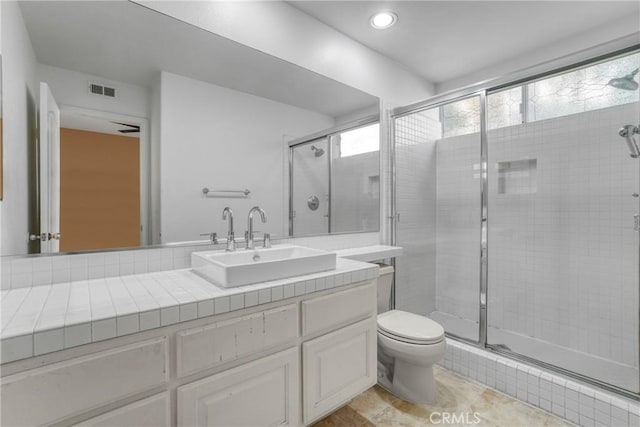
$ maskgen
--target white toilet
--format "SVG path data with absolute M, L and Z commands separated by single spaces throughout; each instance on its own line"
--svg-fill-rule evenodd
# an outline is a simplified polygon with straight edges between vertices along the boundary
M 435 402 L 436 392 L 432 366 L 444 357 L 446 344 L 443 326 L 426 317 L 398 310 L 388 310 L 393 278 L 393 267 L 385 266 L 380 268 L 380 274 L 377 287 L 378 299 L 377 333 L 378 339 L 378 383 L 396 396 L 415 403 L 427 404 Z

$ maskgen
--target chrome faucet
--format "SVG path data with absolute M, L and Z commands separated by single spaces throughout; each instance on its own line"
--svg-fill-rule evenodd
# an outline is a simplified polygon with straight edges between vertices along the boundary
M 257 206 L 253 206 L 250 210 L 248 214 L 248 229 L 245 233 L 246 247 L 248 249 L 254 249 L 253 228 L 253 215 L 256 211 L 259 213 L 262 221 L 262 223 L 266 223 L 267 219 L 264 210 Z
M 226 220 L 228 215 L 229 221 L 229 225 L 226 246 L 226 251 L 228 252 L 235 251 L 236 247 L 235 246 L 234 227 L 233 222 L 233 212 L 230 207 L 225 207 L 222 214 L 222 220 Z

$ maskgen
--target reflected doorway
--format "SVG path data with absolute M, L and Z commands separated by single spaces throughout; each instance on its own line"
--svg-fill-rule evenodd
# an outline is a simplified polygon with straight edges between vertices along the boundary
M 123 247 L 136 247 L 141 245 L 140 154 L 140 127 L 134 123 L 119 122 L 62 111 L 61 117 L 60 142 L 60 251 L 67 252 Z

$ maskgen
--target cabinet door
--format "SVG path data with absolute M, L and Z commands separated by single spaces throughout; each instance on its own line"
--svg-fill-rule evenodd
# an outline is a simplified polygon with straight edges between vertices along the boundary
M 300 402 L 299 353 L 298 346 L 246 364 L 180 387 L 178 389 L 178 425 L 185 426 L 275 426 L 300 424 Z
M 304 386 L 303 395 L 304 419 L 306 425 L 342 405 L 376 383 L 376 367 L 377 359 L 376 344 L 376 325 L 375 318 L 370 318 L 312 340 L 303 344 L 303 382 Z
M 0 424 L 7 426 L 24 425 L 48 425 L 86 412 L 157 387 L 169 381 L 168 358 L 168 343 L 166 337 L 160 337 L 100 352 L 22 372 L 1 379 L 2 408 Z
M 75 426 L 80 427 L 106 427 L 111 426 L 116 427 L 129 426 L 144 427 L 142 426 L 157 427 L 166 427 L 170 426 L 170 405 L 169 392 L 167 391 L 130 404 L 85 421 Z

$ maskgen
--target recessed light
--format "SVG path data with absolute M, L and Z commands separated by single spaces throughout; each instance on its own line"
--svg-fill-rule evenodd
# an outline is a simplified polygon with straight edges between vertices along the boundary
M 370 20 L 370 24 L 373 28 L 378 29 L 385 29 L 390 27 L 395 24 L 398 18 L 396 14 L 392 12 L 388 11 L 383 11 L 376 14 L 372 16 Z

